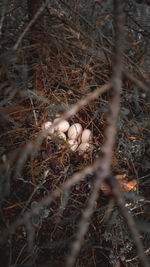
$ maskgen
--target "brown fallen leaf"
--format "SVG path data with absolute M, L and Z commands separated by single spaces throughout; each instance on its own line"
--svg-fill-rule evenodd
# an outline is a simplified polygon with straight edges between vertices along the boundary
M 117 179 L 117 180 L 119 184 L 120 188 L 121 191 L 125 191 L 128 192 L 132 190 L 136 191 L 134 190 L 136 190 L 137 183 L 136 179 L 130 180 L 132 181 L 127 181 L 126 174 L 119 174 L 114 177 Z M 111 190 L 107 184 L 103 183 L 100 188 L 103 192 L 107 195 L 111 194 Z

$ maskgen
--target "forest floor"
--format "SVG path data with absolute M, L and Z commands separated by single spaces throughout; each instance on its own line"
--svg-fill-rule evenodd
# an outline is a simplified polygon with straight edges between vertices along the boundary
M 0 247 L 0 262 L 5 266 L 44 266 L 59 266 L 64 263 L 70 247 L 76 236 L 79 221 L 90 197 L 95 179 L 95 173 L 91 171 L 82 177 L 80 181 L 72 184 L 70 189 L 62 189 L 63 185 L 76 173 L 93 164 L 97 158 L 103 158 L 102 146 L 105 140 L 105 131 L 108 125 L 109 105 L 112 97 L 110 89 L 86 104 L 75 114 L 68 119 L 69 124 L 80 123 L 84 129 L 89 128 L 92 133 L 92 149 L 80 155 L 78 151 L 72 152 L 67 142 L 55 135 L 50 139 L 42 136 L 42 125 L 47 121 L 51 121 L 60 116 L 89 94 L 99 89 L 110 81 L 113 69 L 112 59 L 113 49 L 112 10 L 107 10 L 104 4 L 96 6 L 92 24 L 92 16 L 87 22 L 87 16 L 91 3 L 91 0 L 87 9 L 81 6 L 78 12 L 83 15 L 79 16 L 67 4 L 62 8 L 51 5 L 45 15 L 46 26 L 37 29 L 30 29 L 23 39 L 17 50 L 13 49 L 27 23 L 25 18 L 21 27 L 22 16 L 27 13 L 26 6 L 21 6 L 18 1 L 13 1 L 13 6 L 7 11 L 1 48 L 1 79 L 0 111 L 1 125 L 0 141 L 1 179 L 0 183 L 1 209 L 0 232 L 5 234 L 9 231 L 11 224 L 15 225 L 14 230 Z M 116 139 L 111 166 L 112 172 L 118 181 L 122 194 L 126 201 L 126 206 L 134 219 L 146 252 L 149 256 L 150 190 L 150 122 L 149 118 L 150 110 L 149 93 L 142 88 L 148 87 L 150 73 L 148 66 L 149 53 L 148 48 L 149 37 L 147 28 L 140 25 L 134 20 L 130 20 L 125 24 L 126 42 L 123 59 L 124 69 L 120 99 L 120 109 L 116 127 Z M 104 184 L 100 188 L 99 197 L 89 223 L 88 229 L 75 266 L 95 266 L 108 267 L 115 266 L 126 267 L 139 266 L 139 261 L 135 247 L 127 225 L 112 197 L 110 188 Z M 31 215 L 24 223 L 17 223 L 23 218 L 35 207 L 48 196 L 60 190 L 59 197 L 53 197 L 50 205 L 45 205 Z M 11 24 L 17 22 L 16 15 L 21 26 Z M 133 18 L 126 12 L 127 19 Z M 41 133 L 42 139 L 38 139 Z

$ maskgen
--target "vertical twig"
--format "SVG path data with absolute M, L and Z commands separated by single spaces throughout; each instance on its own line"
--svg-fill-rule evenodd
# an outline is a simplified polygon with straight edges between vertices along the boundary
M 2 34 L 2 29 L 5 16 L 5 14 L 7 7 L 8 0 L 2 1 L 4 2 L 3 6 L 4 4 L 2 11 L 0 23 L 0 37 Z
M 126 220 L 134 242 L 137 248 L 138 255 L 141 263 L 141 266 L 148 267 L 150 267 L 147 257 L 145 254 L 144 249 L 142 243 L 140 239 L 140 235 L 136 227 L 136 225 L 132 216 L 128 211 L 126 207 L 125 206 L 125 201 L 122 196 L 117 182 L 115 178 L 111 175 L 106 180 L 112 189 L 112 193 L 118 206 L 119 207 L 122 214 Z
M 35 125 L 38 127 L 38 122 L 35 110 L 32 98 L 30 98 L 30 101 L 33 108 L 33 113 L 35 121 Z
M 123 47 L 124 42 L 123 37 L 124 29 L 123 31 L 122 10 L 122 5 L 120 0 L 114 0 L 114 15 L 116 31 L 114 32 L 116 33 L 115 40 L 115 56 L 113 72 L 112 81 L 113 97 L 111 102 L 110 109 L 111 113 L 108 120 L 109 124 L 109 125 L 106 132 L 107 134 L 108 141 L 105 148 L 106 150 L 105 156 L 103 160 L 106 159 L 104 166 L 103 164 L 105 172 L 109 171 L 110 163 L 110 157 L 112 153 L 115 134 L 115 125 L 118 113 L 119 107 L 119 101 L 121 88 L 121 84 L 123 69 L 122 63 Z M 139 237 L 139 234 L 135 226 L 134 221 L 131 215 L 130 215 L 125 207 L 125 202 L 121 195 L 116 179 L 111 179 L 108 179 L 108 183 L 110 182 L 112 188 L 112 192 L 118 205 L 120 208 L 121 212 L 126 219 L 127 223 L 132 235 L 135 244 L 137 248 L 138 253 L 142 266 L 147 267 L 149 266 L 148 260 L 144 252 L 143 246 L 141 241 Z M 101 178 L 102 173 L 97 175 Z M 110 135 L 112 135 L 112 138 L 110 138 Z
M 99 181 L 97 180 L 95 184 L 90 197 L 86 206 L 86 207 L 82 213 L 82 217 L 78 225 L 78 230 L 76 234 L 75 235 L 75 240 L 72 244 L 70 249 L 70 253 L 68 253 L 65 267 L 70 267 L 74 266 L 76 259 L 80 251 L 81 246 L 84 240 L 84 237 L 88 229 L 88 228 L 90 221 L 91 216 L 92 216 L 99 193 Z
M 13 50 L 17 50 L 18 47 L 24 36 L 33 24 L 37 19 L 39 16 L 43 11 L 47 5 L 49 1 L 50 0 L 47 0 L 44 2 L 43 3 L 37 11 L 34 16 L 30 21 L 20 36 L 15 44 L 13 48 Z
M 108 126 L 105 133 L 105 142 L 103 146 L 103 153 L 104 153 L 101 165 L 101 175 L 106 177 L 110 172 L 110 168 L 113 152 L 113 148 L 115 140 L 116 130 L 116 123 L 118 115 L 120 102 L 120 96 L 122 81 L 122 75 L 123 67 L 122 60 L 123 50 L 124 36 L 123 32 L 122 11 L 122 6 L 119 0 L 114 1 L 114 11 L 115 33 L 115 39 L 114 54 L 113 71 L 111 83 L 112 85 L 112 97 L 111 99 L 109 109 L 110 107 L 109 115 L 107 120 L 108 122 Z M 98 177 L 100 174 L 98 169 L 98 171 Z
M 116 128 L 116 121 L 118 116 L 120 100 L 120 96 L 122 80 L 122 69 L 123 69 L 122 65 L 123 43 L 122 33 L 123 27 L 122 18 L 121 20 L 122 12 L 121 5 L 119 0 L 114 2 L 114 10 L 116 10 L 114 15 L 115 19 L 116 31 L 116 44 L 114 54 L 115 55 L 114 60 L 114 66 L 112 78 L 112 98 L 110 102 L 110 113 L 108 117 L 108 126 L 105 133 L 106 137 L 104 144 L 102 148 L 104 154 L 102 161 L 99 160 L 96 170 L 97 178 L 94 185 L 94 189 L 88 202 L 87 206 L 83 212 L 82 217 L 80 221 L 78 227 L 78 231 L 75 240 L 72 244 L 70 251 L 68 254 L 66 264 L 67 267 L 72 267 L 74 264 L 80 250 L 83 239 L 88 229 L 89 221 L 94 209 L 94 205 L 97 199 L 99 194 L 98 194 L 100 186 L 103 180 L 109 175 L 110 171 L 111 162 L 113 153 L 113 148 L 115 140 Z M 117 4 L 117 9 L 116 7 Z

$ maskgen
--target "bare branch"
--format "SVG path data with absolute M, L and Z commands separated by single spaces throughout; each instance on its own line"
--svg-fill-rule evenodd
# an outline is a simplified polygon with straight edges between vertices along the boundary
M 47 0 L 44 2 L 43 3 L 37 11 L 34 16 L 28 24 L 18 39 L 13 48 L 13 50 L 17 50 L 18 47 L 23 38 L 27 32 L 33 24 L 37 19 L 39 16 L 43 11 L 47 5 L 49 1 L 50 0 Z
M 90 223 L 90 219 L 94 211 L 96 204 L 97 199 L 99 195 L 99 180 L 97 180 L 94 185 L 92 192 L 85 209 L 84 209 L 82 213 L 82 217 L 78 224 L 78 230 L 76 234 L 75 235 L 75 240 L 72 244 L 69 252 L 67 256 L 66 263 L 66 267 L 69 267 L 74 266 L 78 254 L 79 254 L 81 246 L 84 240 L 84 237 L 88 229 Z
M 4 20 L 7 7 L 8 0 L 5 0 L 4 3 L 4 4 L 1 17 L 0 22 L 0 37 L 2 34 L 2 29 Z
M 126 71 L 124 72 L 124 76 L 128 78 L 128 79 L 134 83 L 143 91 L 150 95 L 150 87 L 147 87 L 149 86 L 145 84 L 134 76 L 133 74 Z
M 134 242 L 137 248 L 138 255 L 141 262 L 142 266 L 147 267 L 149 267 L 150 265 L 144 251 L 143 245 L 140 239 L 140 235 L 136 227 L 136 225 L 132 216 L 128 211 L 125 205 L 126 204 L 125 201 L 122 196 L 117 182 L 114 176 L 112 175 L 106 179 L 107 184 L 108 183 L 112 190 L 112 195 L 113 195 L 118 206 L 119 207 L 122 214 L 126 220 L 127 224 L 129 228 Z
M 38 213 L 39 210 L 43 207 L 50 205 L 53 200 L 61 195 L 61 192 L 66 189 L 70 189 L 73 184 L 80 182 L 81 178 L 91 172 L 95 170 L 95 168 L 97 168 L 98 161 L 96 161 L 92 166 L 88 166 L 83 170 L 80 172 L 75 173 L 72 177 L 67 180 L 63 185 L 55 190 L 41 201 L 40 201 L 39 205 L 38 205 L 30 211 L 25 213 L 24 213 L 23 217 L 17 219 L 14 223 L 10 225 L 8 230 L 3 234 L 1 235 L 0 239 L 0 243 L 4 243 L 8 235 L 15 231 L 15 230 L 19 225 L 26 224 L 26 223 L 32 215 L 34 213 Z

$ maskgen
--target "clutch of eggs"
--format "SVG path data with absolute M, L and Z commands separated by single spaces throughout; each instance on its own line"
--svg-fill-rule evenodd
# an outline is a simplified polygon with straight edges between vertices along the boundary
M 52 125 L 52 122 L 48 121 L 43 124 L 42 127 L 43 130 L 48 130 L 50 127 L 49 133 L 49 134 L 53 134 L 55 130 L 57 136 L 65 141 L 67 140 L 67 138 L 65 134 L 67 131 L 68 139 L 68 143 L 71 150 L 75 152 L 76 151 L 78 151 L 79 155 L 81 155 L 85 153 L 85 152 L 89 152 L 92 148 L 91 141 L 92 143 L 92 133 L 90 129 L 85 129 L 83 130 L 82 126 L 80 123 L 76 123 L 70 126 L 68 121 L 66 120 L 62 120 L 62 121 L 58 123 L 55 127 L 51 129 L 50 126 Z M 60 119 L 61 118 L 57 118 L 54 120 L 54 124 L 55 122 L 57 123 Z
M 87 129 L 83 130 L 81 124 L 77 123 L 76 123 L 71 126 L 70 127 L 68 131 L 68 138 L 69 138 L 68 142 L 72 151 L 78 151 L 79 155 L 81 155 L 85 153 L 86 152 L 88 152 L 93 149 L 92 148 L 91 141 L 92 143 L 92 134 L 91 130 Z

